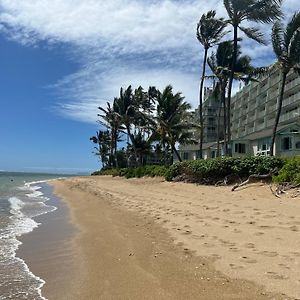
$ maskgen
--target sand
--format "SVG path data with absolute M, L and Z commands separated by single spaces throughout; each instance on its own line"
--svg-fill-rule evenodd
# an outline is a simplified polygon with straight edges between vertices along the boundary
M 79 228 L 73 242 L 73 255 L 76 262 L 76 270 L 68 280 L 72 286 L 64 292 L 64 298 L 56 298 L 49 287 L 47 294 L 48 299 L 217 299 L 300 299 L 300 235 L 300 199 L 287 197 L 280 199 L 274 197 L 267 186 L 255 184 L 232 193 L 228 187 L 218 187 L 198 186 L 190 184 L 165 182 L 161 179 L 127 179 L 106 177 L 76 178 L 54 181 L 55 191 L 69 206 L 71 214 L 71 222 Z

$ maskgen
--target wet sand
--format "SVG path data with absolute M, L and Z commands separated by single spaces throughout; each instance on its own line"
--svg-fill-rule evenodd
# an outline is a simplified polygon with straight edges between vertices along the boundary
M 233 193 L 226 187 L 219 188 L 177 183 L 168 183 L 158 179 L 137 179 L 129 180 L 107 177 L 86 177 L 54 181 L 55 191 L 65 202 L 70 209 L 71 221 L 78 229 L 70 248 L 66 248 L 67 256 L 71 257 L 73 272 L 63 273 L 59 263 L 49 265 L 50 274 L 55 274 L 57 279 L 62 279 L 66 284 L 59 295 L 52 285 L 49 273 L 47 295 L 48 299 L 215 299 L 294 299 L 300 296 L 300 255 L 299 251 L 300 241 L 298 229 L 300 225 L 300 199 L 278 199 L 273 196 L 267 187 L 255 185 Z M 64 262 L 62 257 L 52 257 L 52 260 Z

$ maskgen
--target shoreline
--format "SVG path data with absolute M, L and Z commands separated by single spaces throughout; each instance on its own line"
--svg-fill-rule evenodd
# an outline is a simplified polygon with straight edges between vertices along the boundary
M 198 242 L 201 237 L 193 241 L 196 236 L 197 224 L 189 221 L 194 218 L 194 214 L 186 208 L 196 199 L 191 197 L 195 190 L 200 198 L 212 193 L 205 187 L 201 187 L 163 182 L 159 179 L 147 179 L 129 180 L 107 177 L 80 177 L 68 179 L 58 180 L 49 183 L 55 187 L 55 194 L 59 196 L 68 207 L 70 211 L 70 222 L 78 228 L 72 244 L 73 259 L 76 263 L 77 277 L 72 274 L 65 279 L 72 283 L 73 299 L 142 299 L 199 299 L 200 295 L 204 299 L 288 299 L 285 288 L 278 290 L 270 288 L 270 286 L 262 287 L 260 282 L 248 279 L 239 268 L 234 268 L 234 273 L 225 275 L 220 264 L 221 258 L 218 252 L 219 247 L 212 254 L 210 250 L 214 248 L 206 242 L 202 243 L 202 252 L 205 248 L 205 255 L 197 250 L 199 246 Z M 49 286 L 48 299 L 56 299 L 50 294 L 54 287 Z M 184 214 L 184 218 L 180 217 L 178 213 L 181 209 Z M 213 187 L 218 194 L 223 189 Z M 186 195 L 186 199 L 182 199 L 181 191 Z M 234 197 L 239 198 L 241 194 L 235 193 Z M 192 189 L 191 193 L 185 194 L 188 189 Z M 278 286 L 283 284 L 278 278 Z M 261 190 L 256 191 L 260 197 Z M 176 219 L 169 218 L 173 214 Z M 223 244 L 223 253 L 225 249 Z
M 45 205 L 55 207 L 55 210 L 33 217 L 33 220 L 40 225 L 32 231 L 17 238 L 21 243 L 16 252 L 16 256 L 24 260 L 30 271 L 45 283 L 41 288 L 42 296 L 47 299 L 50 294 L 51 299 L 61 299 L 61 295 L 67 290 L 71 273 L 75 267 L 72 256 L 74 246 L 72 245 L 76 229 L 74 225 L 70 223 L 69 214 L 69 210 L 66 204 L 54 194 L 53 188 L 50 183 L 52 181 L 47 181 L 47 183 L 43 183 L 41 187 L 41 191 L 44 197 L 48 198 Z M 59 279 L 56 275 L 58 269 L 61 275 Z

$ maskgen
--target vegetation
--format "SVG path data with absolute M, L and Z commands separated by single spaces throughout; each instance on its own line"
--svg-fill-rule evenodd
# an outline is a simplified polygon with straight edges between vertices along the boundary
M 276 20 L 280 19 L 282 16 L 281 8 L 280 8 L 282 0 L 224 0 L 224 6 L 228 15 L 227 23 L 230 24 L 233 29 L 233 50 L 232 61 L 230 71 L 230 76 L 228 86 L 227 113 L 227 123 L 228 141 L 230 144 L 231 138 L 230 118 L 231 114 L 230 110 L 231 108 L 231 96 L 233 83 L 238 52 L 238 43 L 239 39 L 238 32 L 240 30 L 250 39 L 262 44 L 265 43 L 262 33 L 255 27 L 245 27 L 241 24 L 248 21 L 252 22 L 269 24 Z
M 104 175 L 123 176 L 127 178 L 149 176 L 164 176 L 168 180 L 186 180 L 199 183 L 213 184 L 231 175 L 242 179 L 252 175 L 265 175 L 277 170 L 279 174 L 273 178 L 277 183 L 288 182 L 295 184 L 300 184 L 300 156 L 286 161 L 279 157 L 273 157 L 275 137 L 281 113 L 287 75 L 292 69 L 300 75 L 300 12 L 295 13 L 285 27 L 280 20 L 282 13 L 280 9 L 281 0 L 224 0 L 224 5 L 228 15 L 228 19 L 218 18 L 213 10 L 202 15 L 197 26 L 197 38 L 204 48 L 204 54 L 199 96 L 199 125 L 192 122 L 191 105 L 184 101 L 184 97 L 180 92 L 174 93 L 171 84 L 161 91 L 151 85 L 146 91 L 141 86 L 133 90 L 131 86 L 125 89 L 121 88 L 119 96 L 114 98 L 112 103 L 108 102 L 106 107 L 99 107 L 99 123 L 102 127 L 90 139 L 95 145 L 95 153 L 102 162 L 103 169 L 92 175 Z M 278 108 L 272 136 L 271 157 L 255 156 L 257 157 L 232 158 L 228 149 L 231 141 L 230 120 L 231 95 L 233 80 L 240 80 L 246 83 L 252 80 L 258 80 L 257 76 L 275 68 L 279 69 L 281 74 L 281 87 L 279 93 Z M 218 127 L 218 147 L 217 156 L 221 155 L 220 146 L 220 128 L 221 106 L 224 110 L 224 147 L 225 157 L 213 159 L 183 162 L 176 148 L 176 144 L 190 144 L 199 142 L 200 158 L 202 158 L 203 134 L 203 91 L 205 79 L 213 79 L 216 83 L 214 93 L 220 104 Z M 273 49 L 277 57 L 277 62 L 270 68 L 254 68 L 251 64 L 251 57 L 242 55 L 239 32 L 243 32 L 245 37 L 260 43 L 266 43 L 263 34 L 255 27 L 244 27 L 242 23 L 251 22 L 270 24 L 275 21 L 272 30 L 272 41 Z M 233 36 L 232 40 L 221 41 L 227 35 L 226 26 L 233 28 Z M 212 74 L 206 75 L 206 63 L 210 67 Z M 179 161 L 173 165 L 174 154 Z M 208 52 L 217 45 L 216 51 Z M 124 147 L 120 149 L 121 141 Z
M 242 179 L 247 177 L 252 174 L 262 175 L 263 174 L 267 174 L 274 170 L 280 170 L 284 164 L 284 160 L 278 157 L 250 156 L 252 157 L 238 158 L 227 157 L 212 159 L 191 161 L 187 161 L 180 163 L 176 163 L 169 168 L 165 179 L 169 181 L 175 180 L 179 180 L 207 184 L 214 184 L 221 180 L 224 180 L 225 176 L 235 175 Z
M 273 177 L 274 182 L 279 183 L 291 183 L 295 185 L 299 185 L 300 183 L 300 156 L 297 156 L 292 159 L 288 160 L 284 166 L 279 172 L 278 176 Z
M 195 143 L 191 129 L 199 127 L 191 122 L 190 104 L 184 101 L 184 98 L 181 93 L 173 93 L 173 89 L 170 84 L 161 92 L 154 87 L 150 87 L 146 93 L 142 87 L 139 87 L 133 91 L 131 86 L 124 90 L 121 88 L 119 98 L 114 98 L 112 106 L 109 102 L 106 108 L 98 107 L 102 114 L 97 114 L 100 118 L 99 122 L 102 126 L 106 127 L 106 131 L 98 131 L 96 135 L 89 139 L 98 145 L 97 152 L 104 168 L 117 168 L 121 166 L 117 155 L 118 144 L 126 135 L 127 139 L 127 148 L 124 152 L 127 163 L 126 167 L 136 166 L 134 167 L 142 166 L 152 161 L 155 164 L 172 164 L 173 160 L 173 156 L 174 152 L 179 160 L 182 160 L 175 147 L 176 143 Z M 105 133 L 105 139 L 101 138 Z
M 293 68 L 300 76 L 300 12 L 296 12 L 288 23 L 285 28 L 282 23 L 278 21 L 274 23 L 272 30 L 272 43 L 274 52 L 277 57 L 277 62 L 275 65 L 275 67 L 280 69 L 281 75 L 281 88 L 279 94 L 279 98 L 277 112 L 275 122 L 273 129 L 272 139 L 271 144 L 270 151 L 270 155 L 273 156 L 274 154 L 274 150 L 275 138 L 280 117 L 281 113 L 283 99 L 287 75 Z
M 208 14 L 203 14 L 197 26 L 197 38 L 199 42 L 203 45 L 204 49 L 204 55 L 202 72 L 202 76 L 200 81 L 199 102 L 199 112 L 200 126 L 202 129 L 204 124 L 203 121 L 203 114 L 202 110 L 203 104 L 203 92 L 205 75 L 206 71 L 206 66 L 208 53 L 208 49 L 219 43 L 226 33 L 224 30 L 227 25 L 222 18 L 216 18 L 216 11 L 212 10 L 207 13 Z M 203 130 L 201 130 L 200 135 L 200 159 L 202 159 L 203 137 Z
M 156 176 L 160 177 L 164 177 L 169 167 L 165 166 L 141 166 L 143 167 L 131 168 L 111 169 L 103 170 L 95 172 L 92 174 L 93 176 L 98 175 L 107 175 L 124 177 L 128 178 L 132 178 L 137 177 L 135 178 L 148 177 L 156 177 Z

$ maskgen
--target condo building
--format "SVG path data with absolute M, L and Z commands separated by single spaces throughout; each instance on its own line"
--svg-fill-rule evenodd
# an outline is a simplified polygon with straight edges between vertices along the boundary
M 269 155 L 272 135 L 272 131 L 275 121 L 281 85 L 281 78 L 279 70 L 274 70 L 272 73 L 246 85 L 235 94 L 231 100 L 231 150 L 233 156 L 256 155 Z M 276 135 L 274 154 L 289 157 L 297 155 L 300 155 L 300 75 L 294 72 L 290 72 L 287 77 L 281 114 Z M 210 158 L 215 157 L 217 149 L 217 134 L 214 130 L 215 126 L 210 126 L 210 122 L 204 122 L 204 138 L 203 158 Z M 179 151 L 183 159 L 198 159 L 199 145 L 179 145 Z M 206 99 L 203 105 L 203 112 L 213 111 L 218 100 L 212 100 L 212 94 L 206 94 Z M 214 114 L 214 121 L 218 120 L 216 114 Z M 211 117 L 210 121 L 213 122 L 212 116 L 208 116 L 206 120 Z M 216 134 L 215 137 L 212 133 Z

